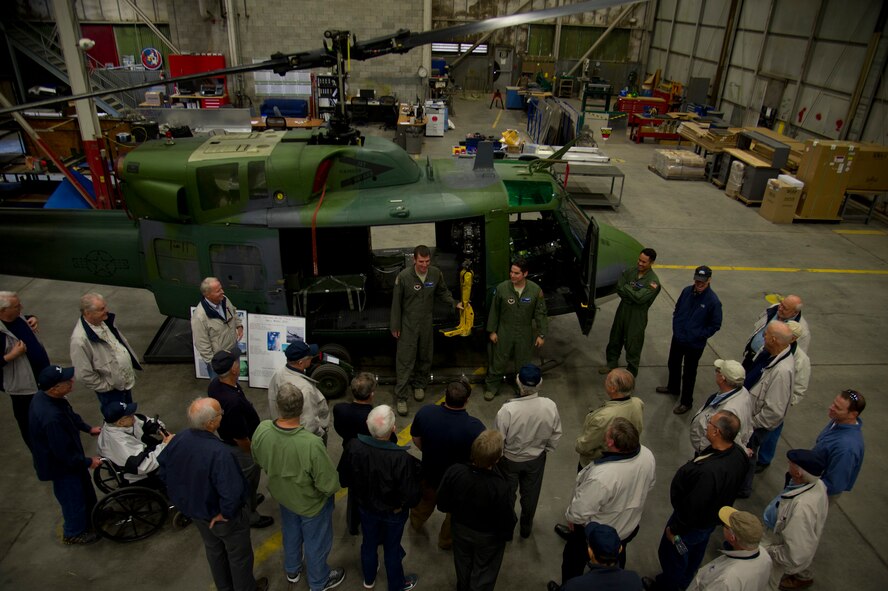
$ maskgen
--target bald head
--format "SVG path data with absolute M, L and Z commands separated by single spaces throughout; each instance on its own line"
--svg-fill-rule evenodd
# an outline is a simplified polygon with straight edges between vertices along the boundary
M 219 402 L 211 398 L 196 398 L 189 406 L 187 414 L 190 427 L 195 429 L 215 432 L 219 425 L 222 414 L 222 410 Z
M 783 299 L 778 306 L 777 315 L 779 319 L 785 321 L 793 318 L 801 311 L 803 303 L 800 297 L 791 293 Z
M 617 368 L 610 371 L 605 378 L 605 388 L 608 396 L 613 399 L 629 397 L 633 392 L 635 387 L 635 380 L 633 375 L 625 369 L 621 368 Z
M 787 347 L 793 341 L 793 334 L 791 328 L 782 322 L 771 322 L 766 329 L 765 334 L 765 346 L 772 355 L 778 353 Z

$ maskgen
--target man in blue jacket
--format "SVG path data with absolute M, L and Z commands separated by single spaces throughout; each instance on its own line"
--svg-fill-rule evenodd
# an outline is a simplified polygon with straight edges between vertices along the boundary
M 216 399 L 199 397 L 190 404 L 187 417 L 190 428 L 176 435 L 158 458 L 161 478 L 166 485 L 170 501 L 185 515 L 192 519 L 203 540 L 210 569 L 217 591 L 265 591 L 268 587 L 268 578 L 255 579 L 253 572 L 254 558 L 250 535 L 248 495 L 249 488 L 237 460 L 229 447 L 216 436 L 223 417 L 222 407 Z
M 102 458 L 85 456 L 80 437 L 80 431 L 96 437 L 102 428 L 89 426 L 73 409 L 66 398 L 73 388 L 74 368 L 63 368 L 56 365 L 49 365 L 41 371 L 38 377 L 38 389 L 30 406 L 29 424 L 31 448 L 35 470 L 40 481 L 52 481 L 54 494 L 61 507 L 64 519 L 63 540 L 65 544 L 92 544 L 100 538 L 90 530 L 90 515 L 97 500 L 88 469 L 97 468 Z
M 710 287 L 712 270 L 706 265 L 695 268 L 694 283 L 684 288 L 676 303 L 673 315 L 673 333 L 668 360 L 669 375 L 667 385 L 655 388 L 658 393 L 669 394 L 680 394 L 679 403 L 673 409 L 674 414 L 685 414 L 691 409 L 698 366 L 708 339 L 720 329 L 722 321 L 722 306 L 718 297 Z

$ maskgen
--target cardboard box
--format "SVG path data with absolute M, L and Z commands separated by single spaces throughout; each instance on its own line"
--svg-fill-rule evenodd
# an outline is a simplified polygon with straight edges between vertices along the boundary
M 802 191 L 802 187 L 777 179 L 770 179 L 767 184 L 765 193 L 759 210 L 759 214 L 773 223 L 780 224 L 789 224 L 793 222 Z
M 876 144 L 859 144 L 854 157 L 849 165 L 850 171 L 847 187 L 860 190 L 879 191 L 888 190 L 888 147 Z
M 797 176 L 806 186 L 798 205 L 797 214 L 803 219 L 837 220 L 839 211 L 851 176 L 851 172 L 856 166 L 859 145 L 854 142 L 826 141 L 807 140 L 806 150 L 801 160 Z

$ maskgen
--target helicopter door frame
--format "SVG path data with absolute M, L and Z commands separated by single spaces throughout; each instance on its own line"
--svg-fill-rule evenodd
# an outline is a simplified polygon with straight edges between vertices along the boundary
M 146 282 L 155 295 L 160 310 L 181 309 L 180 317 L 188 317 L 187 309 L 199 299 L 199 283 L 207 276 L 218 277 L 237 308 L 259 313 L 288 315 L 279 249 L 279 235 L 276 229 L 226 225 L 185 225 L 142 220 L 140 224 L 140 234 L 146 269 Z
M 578 262 L 580 267 L 577 281 L 574 288 L 574 307 L 583 335 L 588 336 L 594 323 L 596 312 L 595 296 L 600 232 L 598 222 L 591 216 L 587 216 L 589 221 L 581 254 Z

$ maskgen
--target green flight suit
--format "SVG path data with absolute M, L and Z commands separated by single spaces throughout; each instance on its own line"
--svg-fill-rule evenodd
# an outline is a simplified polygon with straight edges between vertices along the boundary
M 409 387 L 424 389 L 427 384 L 433 357 L 433 327 L 432 323 L 434 302 L 436 298 L 452 306 L 457 304 L 444 282 L 442 273 L 437 267 L 429 266 L 425 282 L 421 282 L 412 265 L 398 273 L 395 282 L 391 309 L 390 326 L 391 330 L 401 332 L 397 343 L 396 364 L 396 381 L 395 394 L 397 400 L 406 400 Z
M 534 343 L 537 335 L 545 337 L 547 329 L 547 311 L 544 295 L 538 284 L 527 280 L 520 296 L 510 281 L 506 279 L 496 287 L 488 316 L 487 327 L 488 332 L 497 333 L 497 343 L 489 343 L 489 364 L 486 382 L 486 390 L 495 392 L 509 366 L 510 359 L 514 360 L 515 371 L 510 375 L 515 375 L 522 366 L 533 361 Z M 536 324 L 536 333 L 533 324 L 534 320 Z
M 613 322 L 606 351 L 607 366 L 612 369 L 617 367 L 620 355 L 624 346 L 626 350 L 627 369 L 635 376 L 637 376 L 643 344 L 649 309 L 661 290 L 659 279 L 651 268 L 641 278 L 637 278 L 637 268 L 633 266 L 625 271 L 618 281 L 616 290 L 621 300 Z M 656 289 L 652 288 L 651 283 L 657 283 Z

